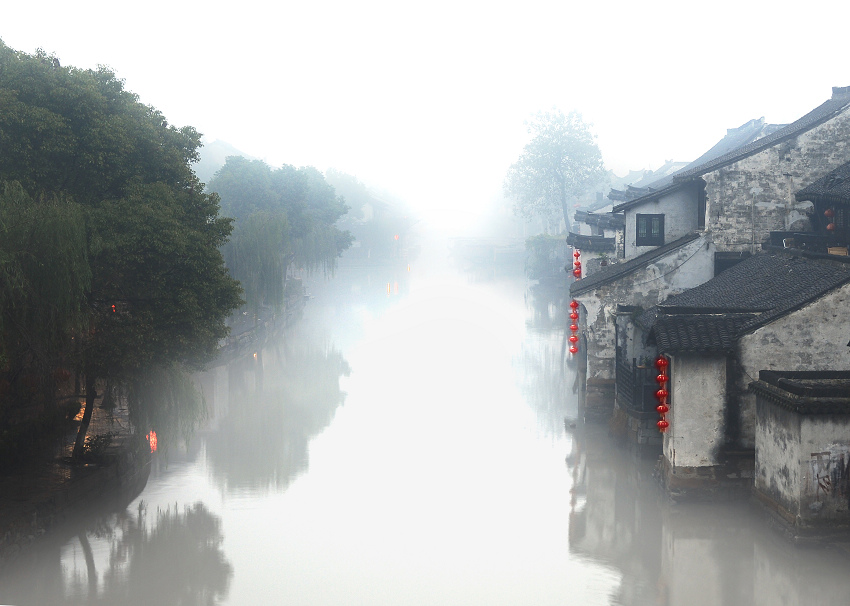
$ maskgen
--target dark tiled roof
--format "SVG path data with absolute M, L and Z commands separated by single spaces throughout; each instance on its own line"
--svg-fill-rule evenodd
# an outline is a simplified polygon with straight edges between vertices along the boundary
M 657 189 L 653 189 L 647 193 L 642 195 L 627 202 L 618 205 L 613 208 L 613 212 L 622 212 L 633 207 L 641 205 L 645 203 L 661 197 L 669 192 L 671 192 L 681 188 L 683 184 L 678 182 L 670 184 L 668 181 L 663 188 Z
M 727 134 L 720 141 L 694 161 L 676 171 L 654 180 L 641 190 L 636 187 L 640 182 L 629 187 L 625 192 L 621 192 L 620 198 L 627 201 L 623 204 L 617 205 L 614 210 L 618 212 L 636 205 L 644 203 L 679 188 L 680 184 L 675 180 L 679 175 L 695 167 L 701 166 L 713 159 L 720 157 L 755 141 L 774 133 L 786 125 L 780 125 L 766 124 L 762 118 L 751 120 L 737 128 L 727 130 Z
M 850 104 L 850 90 L 846 88 L 833 88 L 833 97 L 796 121 L 766 136 L 725 154 L 693 167 L 680 172 L 676 176 L 676 180 L 684 180 L 716 170 L 724 166 L 743 159 L 779 143 L 797 136 L 811 129 L 843 112 Z
M 796 197 L 798 201 L 809 200 L 816 200 L 820 199 L 830 202 L 845 202 L 850 201 L 850 162 L 838 168 L 796 193 Z
M 649 331 L 656 322 L 658 315 L 657 305 L 649 308 L 650 309 L 644 311 L 635 317 L 635 323 L 640 327 L 647 331 Z
M 832 414 L 850 414 L 850 372 L 844 371 L 825 372 L 821 371 L 800 372 L 796 371 L 769 371 L 761 370 L 758 381 L 750 383 L 749 388 L 759 395 L 786 409 L 805 415 Z
M 575 296 L 603 285 L 611 283 L 628 274 L 648 266 L 649 264 L 684 245 L 700 237 L 700 233 L 693 233 L 684 237 L 627 261 L 608 266 L 586 278 L 573 282 L 570 288 L 570 293 Z
M 754 314 L 734 314 L 712 315 L 701 314 L 691 315 L 676 315 L 669 316 L 658 315 L 653 328 L 654 338 L 661 352 L 686 352 L 727 353 L 733 351 L 740 330 L 754 318 Z
M 755 255 L 737 264 L 704 284 L 672 297 L 657 306 L 654 323 L 650 316 L 641 319 L 652 324 L 652 331 L 662 351 L 724 351 L 742 335 L 797 309 L 850 281 L 850 263 L 837 260 L 812 258 L 788 252 L 769 252 Z
M 607 238 L 600 236 L 583 235 L 569 232 L 566 239 L 567 245 L 584 251 L 612 253 L 616 251 L 616 238 Z
M 758 379 L 774 385 L 796 395 L 815 397 L 850 397 L 850 371 L 784 371 L 760 370 Z
M 576 210 L 574 214 L 574 221 L 581 222 L 591 225 L 595 225 L 605 229 L 624 229 L 625 221 L 624 215 L 620 214 L 608 213 L 597 214 L 581 210 Z
M 766 136 L 758 136 L 747 143 L 724 152 L 717 145 L 687 167 L 671 176 L 669 181 L 663 180 L 654 184 L 654 191 L 643 196 L 615 207 L 614 211 L 619 212 L 655 199 L 682 186 L 693 179 L 755 154 L 801 134 L 811 129 L 845 111 L 850 104 L 850 87 L 833 88 L 833 97 L 793 123 L 776 129 L 771 128 Z M 720 155 L 713 155 L 711 151 L 720 152 Z

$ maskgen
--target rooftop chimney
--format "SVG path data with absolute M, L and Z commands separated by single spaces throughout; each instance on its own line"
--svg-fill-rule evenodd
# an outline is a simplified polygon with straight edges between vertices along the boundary
M 850 97 L 850 86 L 845 87 L 832 87 L 832 98 L 835 99 L 847 97 Z

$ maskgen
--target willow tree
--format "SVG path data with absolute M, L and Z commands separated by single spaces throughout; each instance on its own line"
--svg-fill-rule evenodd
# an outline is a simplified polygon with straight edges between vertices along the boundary
M 200 135 L 194 128 L 171 126 L 159 111 L 142 103 L 110 69 L 84 70 L 62 66 L 56 58 L 40 52 L 30 56 L 0 44 L 0 180 L 16 181 L 33 200 L 74 200 L 85 218 L 85 250 L 91 274 L 82 305 L 86 330 L 80 332 L 80 354 L 86 380 L 86 410 L 74 454 L 81 453 L 98 383 L 129 387 L 148 376 L 170 377 L 201 365 L 215 355 L 220 339 L 227 334 L 225 319 L 241 304 L 239 284 L 227 273 L 220 250 L 232 230 L 231 220 L 219 216 L 219 197 L 205 193 L 191 166 L 198 158 Z M 130 399 L 131 412 L 137 419 L 156 418 L 154 407 L 167 407 L 164 399 Z M 61 237 L 56 244 L 59 248 L 79 246 L 78 241 Z M 41 251 L 34 259 L 45 268 L 50 251 Z M 61 295 L 52 292 L 48 299 L 53 302 Z
M 231 273 L 240 283 L 244 290 L 244 298 L 251 312 L 256 315 L 262 304 L 270 305 L 279 311 L 283 306 L 286 269 L 287 264 L 292 257 L 288 232 L 289 227 L 285 215 L 268 211 L 257 211 L 239 221 L 230 240 L 222 249 L 227 266 Z
M 515 201 L 514 209 L 517 214 L 526 218 L 538 217 L 548 221 L 562 218 L 568 232 L 570 227 L 570 209 L 572 204 L 606 177 L 600 150 L 588 125 L 576 111 L 564 115 L 559 109 L 548 112 L 539 112 L 528 125 L 528 131 L 531 137 L 517 161 L 509 168 L 504 184 L 505 194 Z
M 18 182 L 0 184 L 0 367 L 7 368 L 11 400 L 20 405 L 40 394 L 42 399 L 52 395 L 55 368 L 71 355 L 69 336 L 79 333 L 87 320 L 86 297 L 91 285 L 91 272 L 88 260 L 84 212 L 81 206 L 59 195 L 33 200 Z
M 287 272 L 294 269 L 333 271 L 339 256 L 353 242 L 350 233 L 339 229 L 335 223 L 348 211 L 346 205 L 320 172 L 311 167 L 298 168 L 288 165 L 275 170 L 263 162 L 234 156 L 229 158 L 209 184 L 209 189 L 221 197 L 222 212 L 235 219 L 234 237 L 223 249 L 229 268 L 245 286 L 248 305 L 255 312 L 264 305 L 279 309 L 284 299 Z

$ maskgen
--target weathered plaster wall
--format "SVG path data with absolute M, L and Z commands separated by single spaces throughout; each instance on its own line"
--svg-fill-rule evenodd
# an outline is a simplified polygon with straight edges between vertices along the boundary
M 703 236 L 692 241 L 641 269 L 622 277 L 614 283 L 604 285 L 574 297 L 582 304 L 581 331 L 587 336 L 588 350 L 588 379 L 613 379 L 615 360 L 615 329 L 614 320 L 617 304 L 636 305 L 648 308 L 664 300 L 670 295 L 677 294 L 705 282 L 713 277 L 714 246 Z
M 726 356 L 690 355 L 670 356 L 670 412 L 668 416 L 670 427 L 664 436 L 663 453 L 672 467 L 704 467 L 718 465 L 718 452 L 724 441 L 724 425 Z
M 850 511 L 848 511 L 848 497 L 850 493 L 850 471 L 847 466 L 850 462 L 850 415 L 814 415 L 802 417 L 801 426 L 801 443 L 799 465 L 801 482 L 800 491 L 800 515 L 803 519 L 812 523 L 832 521 L 850 523 Z
M 575 297 L 582 305 L 580 316 L 580 331 L 587 337 L 587 379 L 614 379 L 615 351 L 614 347 L 615 339 L 615 327 L 613 319 L 616 303 L 612 307 L 604 298 L 586 297 Z
M 755 395 L 748 390 L 748 384 L 756 378 L 760 370 L 792 370 L 796 371 L 839 370 L 850 370 L 850 349 L 847 345 L 850 334 L 850 285 L 846 285 L 795 311 L 741 338 L 738 345 L 742 372 L 736 379 L 741 413 L 741 446 L 747 448 L 755 447 Z
M 796 203 L 794 193 L 850 160 L 850 110 L 799 136 L 705 175 L 707 203 L 707 227 L 720 251 L 756 251 L 767 237 L 769 231 L 783 231 L 793 221 L 801 218 L 810 203 Z
M 625 250 L 626 260 L 657 248 L 656 246 L 636 246 L 636 214 L 664 214 L 664 242 L 668 243 L 685 236 L 697 229 L 698 221 L 697 213 L 698 187 L 695 183 L 686 186 L 656 200 L 650 201 L 625 211 Z
M 801 467 L 800 416 L 759 397 L 757 402 L 755 468 L 755 489 L 786 510 L 793 517 L 798 514 L 798 501 L 801 483 Z
M 802 415 L 783 408 L 760 395 L 757 401 L 757 440 L 755 489 L 782 507 L 795 524 L 810 525 L 833 522 L 850 523 L 847 501 L 850 488 L 850 415 Z

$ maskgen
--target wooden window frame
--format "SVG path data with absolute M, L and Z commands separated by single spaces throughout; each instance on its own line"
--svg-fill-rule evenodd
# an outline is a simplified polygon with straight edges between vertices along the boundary
M 660 246 L 664 245 L 664 214 L 636 214 L 636 246 Z M 653 233 L 653 224 L 657 221 L 658 228 L 657 233 Z

